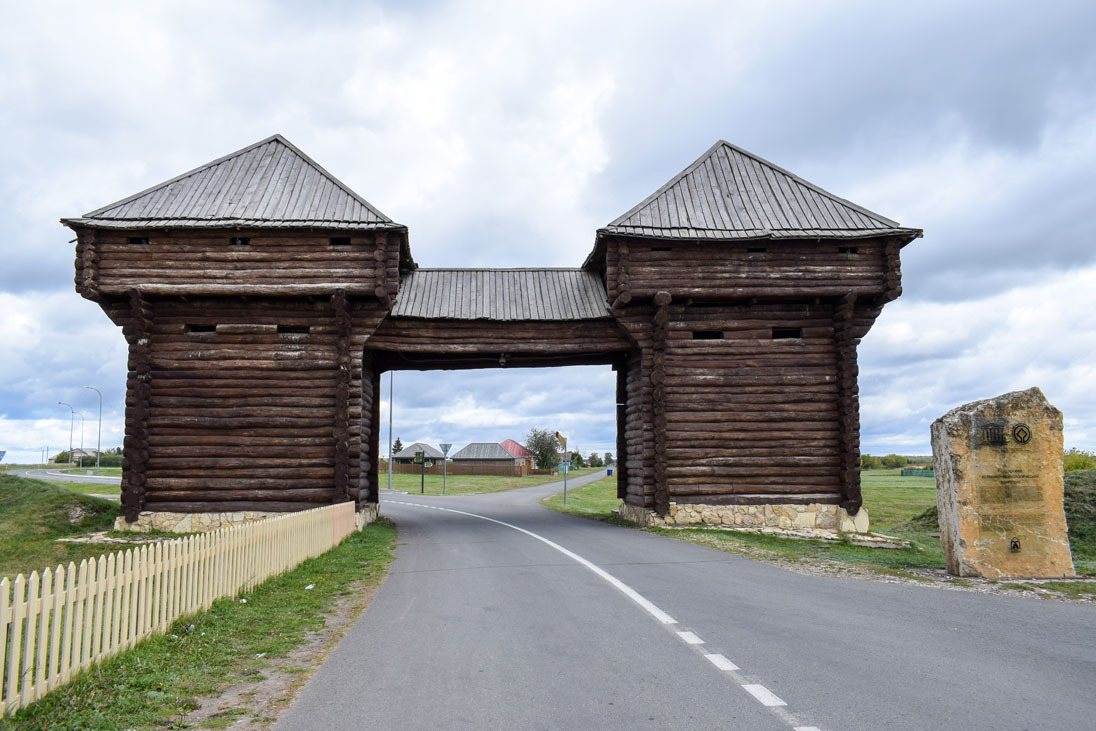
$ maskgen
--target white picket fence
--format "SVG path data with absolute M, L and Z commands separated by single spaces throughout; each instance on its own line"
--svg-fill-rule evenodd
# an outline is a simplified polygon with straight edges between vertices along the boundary
M 341 503 L 160 543 L 152 544 L 73 564 L 0 581 L 0 717 L 11 714 L 73 678 L 82 669 L 130 647 L 148 635 L 165 631 L 178 617 L 208 608 L 217 597 L 233 596 L 332 548 L 355 529 L 354 503 Z

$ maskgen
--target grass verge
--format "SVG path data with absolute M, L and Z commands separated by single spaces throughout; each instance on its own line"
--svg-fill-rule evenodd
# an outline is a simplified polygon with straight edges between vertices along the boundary
M 332 603 L 353 591 L 364 591 L 382 582 L 391 559 L 396 532 L 393 524 L 383 518 L 320 557 L 306 561 L 291 571 L 269 580 L 243 597 L 217 600 L 209 611 L 178 620 L 165 635 L 155 637 L 81 674 L 77 679 L 7 720 L 0 720 L 0 729 L 86 729 L 98 731 L 137 728 L 179 728 L 186 713 L 198 707 L 198 698 L 215 695 L 230 685 L 256 677 L 304 641 L 308 632 L 321 628 Z M 248 715 L 248 708 L 239 708 L 239 715 Z
M 0 474 L 0 577 L 50 568 L 60 564 L 98 556 L 105 552 L 105 547 L 85 544 L 55 543 L 56 539 L 110 529 L 119 513 L 119 503 L 78 494 L 57 483 Z M 111 546 L 110 551 L 120 547 Z
M 862 485 L 865 506 L 869 511 L 873 531 L 908 539 L 912 546 L 902 549 L 876 549 L 843 542 L 838 543 L 796 539 L 703 527 L 674 529 L 651 527 L 647 531 L 765 560 L 798 560 L 826 559 L 854 565 L 880 574 L 916 580 L 928 580 L 911 572 L 924 569 L 941 570 L 946 565 L 938 536 L 934 478 L 900 476 L 900 470 L 871 470 L 863 472 Z M 1066 507 L 1075 565 L 1079 575 L 1096 575 L 1096 470 L 1067 474 L 1066 487 Z M 563 505 L 561 494 L 541 500 L 549 508 L 572 515 L 612 522 L 622 522 L 611 513 L 621 503 L 616 496 L 616 476 L 606 478 L 569 492 L 567 506 Z M 1070 598 L 1096 598 L 1096 582 L 1043 582 L 1038 585 Z
M 65 474 L 84 475 L 90 474 L 95 476 L 95 468 L 93 463 L 90 467 L 86 465 L 82 468 L 64 468 L 59 471 Z M 100 476 L 122 477 L 122 467 L 100 467 Z
M 446 495 L 463 495 L 496 492 L 534 486 L 551 482 L 562 481 L 562 475 L 530 475 L 523 477 L 514 477 L 475 475 L 448 475 L 445 481 Z M 422 476 L 417 474 L 393 474 L 393 489 L 405 491 L 411 494 L 420 494 Z M 425 475 L 425 495 L 442 495 L 443 475 Z M 603 468 L 585 468 L 569 472 L 571 478 L 592 473 Z M 382 486 L 387 486 L 387 474 L 381 473 L 380 478 Z
M 66 482 L 59 481 L 51 483 L 70 491 L 88 495 L 121 495 L 121 487 L 119 484 L 101 483 L 88 483 Z

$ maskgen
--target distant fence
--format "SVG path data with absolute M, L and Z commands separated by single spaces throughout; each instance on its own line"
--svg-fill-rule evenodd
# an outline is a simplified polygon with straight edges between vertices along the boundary
M 0 718 L 43 697 L 48 692 L 72 679 L 80 670 L 128 648 L 147 636 L 165 631 L 178 617 L 208 608 L 216 598 L 236 595 L 337 545 L 355 529 L 355 506 L 346 502 L 150 545 L 63 567 L 0 581 Z
M 934 471 L 931 469 L 901 469 L 901 476 L 934 477 Z
M 522 477 L 530 473 L 529 467 L 518 465 L 483 465 L 450 463 L 444 471 L 449 475 L 480 475 L 518 477 Z M 422 466 L 417 464 L 410 464 L 394 463 L 393 468 L 393 474 L 413 474 L 418 475 L 422 473 Z M 443 476 L 443 466 L 437 462 L 433 467 L 427 468 L 424 474 Z M 386 465 L 384 471 L 388 470 Z

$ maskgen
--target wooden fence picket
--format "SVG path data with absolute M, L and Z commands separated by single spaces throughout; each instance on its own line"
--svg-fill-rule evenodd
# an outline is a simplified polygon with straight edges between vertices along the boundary
M 266 580 L 334 547 L 355 529 L 354 503 L 342 503 L 131 549 L 50 569 L 0 580 L 0 717 L 11 714 L 73 678 L 79 671 L 132 646 L 149 635 L 166 632 L 178 618 L 209 608 L 214 600 L 250 591 Z

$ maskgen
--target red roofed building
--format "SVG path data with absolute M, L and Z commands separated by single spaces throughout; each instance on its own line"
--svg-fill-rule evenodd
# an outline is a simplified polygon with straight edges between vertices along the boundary
M 522 445 L 511 439 L 508 439 L 500 443 L 504 449 L 515 457 L 514 464 L 525 466 L 531 471 L 535 466 L 535 455 Z

